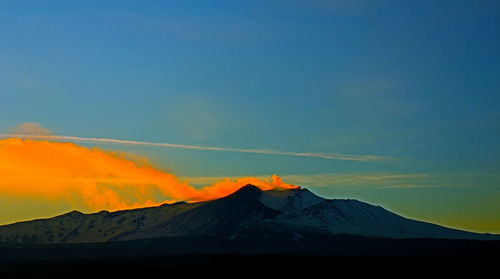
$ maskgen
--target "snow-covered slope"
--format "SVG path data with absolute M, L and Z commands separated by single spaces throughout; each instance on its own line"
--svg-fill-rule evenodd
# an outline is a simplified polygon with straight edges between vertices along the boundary
M 263 193 L 260 199 L 263 203 L 282 212 L 273 222 L 298 227 L 308 228 L 336 234 L 344 234 L 396 238 L 442 238 L 465 239 L 487 239 L 495 236 L 484 234 L 477 234 L 448 228 L 424 222 L 408 219 L 393 213 L 379 206 L 375 206 L 355 200 L 333 199 L 324 199 L 317 196 L 306 189 L 298 190 L 272 191 Z
M 104 211 L 92 214 L 85 214 L 75 211 L 51 218 L 22 222 L 4 226 L 0 226 L 0 241 L 8 241 L 28 243 L 54 243 L 77 242 L 100 242 L 118 240 L 122 239 L 128 235 L 145 230 L 155 226 L 176 215 L 201 205 L 201 203 L 194 204 L 180 203 L 169 205 L 167 204 L 157 207 L 112 212 Z
M 224 235 L 231 237 L 253 230 L 288 231 L 297 234 L 308 232 L 327 234 L 345 234 L 378 237 L 397 238 L 444 238 L 467 239 L 500 239 L 498 235 L 479 234 L 451 229 L 436 225 L 404 218 L 380 207 L 354 200 L 324 199 L 306 189 L 262 191 L 256 187 L 249 185 L 224 198 L 207 202 L 166 204 L 158 207 L 112 212 L 104 211 L 92 214 L 85 214 L 75 211 L 52 218 L 17 223 L 0 227 L 0 241 L 32 243 L 100 242 L 163 237 L 194 235 Z

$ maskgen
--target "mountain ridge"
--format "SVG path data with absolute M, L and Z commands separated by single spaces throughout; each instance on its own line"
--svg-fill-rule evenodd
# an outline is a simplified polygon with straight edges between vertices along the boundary
M 289 232 L 300 238 L 302 234 L 312 233 L 324 235 L 347 235 L 401 239 L 412 238 L 459 239 L 476 239 L 483 240 L 500 239 L 499 235 L 473 233 L 406 218 L 378 206 L 355 200 L 327 199 L 318 196 L 307 189 L 270 190 L 264 191 L 253 185 L 247 185 L 227 196 L 216 200 L 193 203 L 180 202 L 151 207 L 110 212 L 102 211 L 95 213 L 85 214 L 75 210 L 50 218 L 26 221 L 0 226 L 0 242 L 37 243 L 59 243 L 104 242 L 157 238 L 202 235 L 213 235 L 225 237 L 237 237 L 256 230 L 263 232 Z

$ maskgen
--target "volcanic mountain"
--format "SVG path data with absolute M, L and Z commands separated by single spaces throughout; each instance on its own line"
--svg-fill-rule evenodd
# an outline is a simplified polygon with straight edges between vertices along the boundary
M 51 218 L 22 222 L 0 226 L 0 242 L 35 243 L 66 243 L 105 242 L 161 238 L 203 236 L 214 236 L 232 239 L 257 232 L 261 234 L 278 233 L 287 233 L 297 240 L 306 234 L 325 235 L 347 235 L 368 237 L 402 239 L 419 238 L 442 239 L 472 239 L 479 240 L 500 239 L 497 235 L 475 233 L 452 229 L 429 223 L 408 219 L 393 213 L 379 206 L 375 206 L 355 200 L 333 199 L 326 199 L 318 196 L 306 189 L 276 190 L 263 191 L 253 185 L 247 185 L 229 196 L 211 201 L 192 203 L 181 202 L 153 207 L 112 212 L 104 211 L 91 214 L 85 214 L 75 211 Z

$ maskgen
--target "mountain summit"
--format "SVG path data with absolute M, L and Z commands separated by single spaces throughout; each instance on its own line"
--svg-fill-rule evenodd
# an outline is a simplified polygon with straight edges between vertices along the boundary
M 38 243 L 56 243 L 101 242 L 203 235 L 208 235 L 232 238 L 258 231 L 262 233 L 271 232 L 279 233 L 283 232 L 292 233 L 298 237 L 302 234 L 312 233 L 320 235 L 349 235 L 399 239 L 416 238 L 461 239 L 499 239 L 496 235 L 474 233 L 452 229 L 429 223 L 408 219 L 393 213 L 379 206 L 375 206 L 355 200 L 333 199 L 325 199 L 304 188 L 300 189 L 276 190 L 263 191 L 252 185 L 247 185 L 230 195 L 216 200 L 196 203 L 184 203 L 166 204 L 156 207 L 110 212 L 106 211 L 90 214 L 73 211 L 56 217 L 17 223 L 0 227 L 0 242 Z

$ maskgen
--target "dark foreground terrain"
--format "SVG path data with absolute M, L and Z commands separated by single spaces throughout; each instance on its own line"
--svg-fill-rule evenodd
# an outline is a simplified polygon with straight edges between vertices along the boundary
M 338 276 L 383 275 L 397 276 L 399 278 L 413 278 L 417 276 L 423 278 L 434 278 L 431 276 L 454 276 L 473 275 L 480 279 L 482 275 L 493 274 L 497 269 L 497 261 L 490 257 L 455 256 L 345 256 L 308 255 L 186 255 L 147 257 L 123 257 L 98 259 L 43 261 L 4 264 L 0 266 L 0 277 L 5 278 L 192 278 L 189 276 L 205 276 L 214 275 L 218 278 L 291 278 L 301 277 L 306 278 L 334 278 Z
M 457 275 L 467 273 L 479 275 L 488 270 L 495 270 L 500 254 L 500 241 L 413 239 L 402 240 L 344 236 L 326 236 L 282 234 L 282 235 L 239 236 L 231 238 L 204 236 L 98 243 L 76 244 L 48 244 L 28 245 L 4 243 L 0 245 L 0 278 L 80 278 L 118 276 L 128 278 L 148 278 L 145 276 L 160 276 L 164 277 L 214 274 L 235 278 L 273 275 L 279 277 L 296 275 L 315 276 L 325 272 L 328 276 L 362 274 L 389 274 L 405 276 L 437 274 L 448 275 Z

